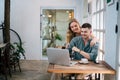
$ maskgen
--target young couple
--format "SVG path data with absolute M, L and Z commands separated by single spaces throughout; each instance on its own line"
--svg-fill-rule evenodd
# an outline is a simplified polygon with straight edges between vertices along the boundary
M 97 39 L 92 33 L 92 28 L 91 24 L 87 23 L 84 23 L 81 27 L 79 23 L 76 19 L 73 19 L 69 24 L 68 30 L 69 35 L 69 37 L 67 33 L 67 42 L 68 46 L 67 44 L 66 49 L 67 47 L 70 53 L 71 54 L 73 55 L 74 53 L 74 55 L 73 59 L 78 60 L 82 60 L 80 59 L 85 58 L 92 61 L 96 62 L 96 60 L 98 52 L 99 47 L 99 43 Z M 85 76 L 85 75 L 89 75 L 87 74 L 78 74 L 77 77 L 77 79 L 81 79 L 83 80 Z
M 67 44 L 66 48 L 68 48 L 71 55 L 72 52 L 75 52 L 73 53 L 74 55 L 74 59 L 79 60 L 82 58 L 87 58 L 89 60 L 95 61 L 97 56 L 99 46 L 97 38 L 92 34 L 92 28 L 91 24 L 87 23 L 84 23 L 81 27 L 79 23 L 76 19 L 72 19 L 70 23 L 69 24 L 68 31 L 69 29 L 69 34 L 70 34 L 68 38 L 67 36 L 67 40 L 68 42 L 66 43 L 70 45 L 68 46 Z
M 69 50 L 70 54 L 74 54 L 74 59 L 77 60 L 82 60 L 80 59 L 85 58 L 92 61 L 95 61 L 98 53 L 99 45 L 97 38 L 92 34 L 92 26 L 88 23 L 84 23 L 81 27 L 79 23 L 76 19 L 72 19 L 69 24 L 67 35 L 66 40 L 67 41 L 66 44 L 67 42 L 66 48 Z M 81 77 L 81 74 L 78 74 L 77 79 L 81 79 L 82 78 L 82 80 L 83 80 L 84 76 L 82 73 L 83 76 Z M 56 76 L 55 75 L 54 79 L 50 78 L 53 80 L 55 79 L 55 80 L 59 80 L 58 77 Z M 57 79 L 55 78 L 56 77 L 57 77 Z M 65 75 L 66 77 L 66 74 Z

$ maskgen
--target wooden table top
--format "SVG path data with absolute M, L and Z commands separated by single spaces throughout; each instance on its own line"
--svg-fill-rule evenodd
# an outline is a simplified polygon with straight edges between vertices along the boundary
M 78 63 L 72 66 L 63 66 L 59 65 L 49 64 L 47 71 L 53 73 L 95 73 L 110 74 L 115 74 L 116 71 L 109 65 L 104 61 L 99 61 L 99 64 L 97 64 L 93 62 L 89 61 L 90 62 L 86 64 L 82 64 L 78 62 Z

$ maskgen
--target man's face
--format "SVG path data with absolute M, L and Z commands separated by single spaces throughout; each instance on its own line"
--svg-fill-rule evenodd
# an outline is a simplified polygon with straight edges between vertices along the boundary
M 91 29 L 85 28 L 81 28 L 81 35 L 83 39 L 89 39 L 89 38 L 91 34 Z

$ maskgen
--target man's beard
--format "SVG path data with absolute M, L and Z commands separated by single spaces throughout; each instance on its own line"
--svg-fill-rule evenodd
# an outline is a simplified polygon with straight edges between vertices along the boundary
M 88 40 L 90 38 L 87 36 L 83 36 L 81 37 L 85 40 Z

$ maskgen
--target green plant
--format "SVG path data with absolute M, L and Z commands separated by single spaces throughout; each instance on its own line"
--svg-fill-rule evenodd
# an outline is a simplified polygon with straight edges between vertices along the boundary
M 26 59 L 25 54 L 24 56 L 25 51 L 24 48 L 23 48 L 21 43 L 16 42 L 14 43 L 10 43 L 10 64 L 12 69 L 13 67 L 15 72 L 16 68 L 17 65 L 21 73 L 20 62 L 21 56 L 25 57 L 23 58 Z
M 58 40 L 62 41 L 62 36 L 60 34 L 56 33 L 55 35 L 55 39 Z
M 20 60 L 21 56 L 21 54 L 24 58 L 25 59 L 26 59 L 25 54 L 24 55 L 25 51 L 21 44 L 16 42 L 11 44 L 10 45 L 10 49 L 12 52 L 11 56 L 14 56 L 14 59 L 19 60 Z

